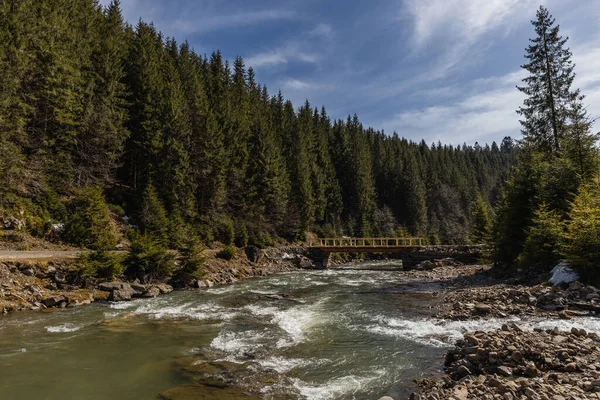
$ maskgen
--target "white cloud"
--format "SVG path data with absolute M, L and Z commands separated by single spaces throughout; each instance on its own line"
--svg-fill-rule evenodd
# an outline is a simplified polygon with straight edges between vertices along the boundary
M 406 0 L 406 10 L 412 17 L 414 21 L 414 28 L 413 39 L 415 47 L 420 48 L 426 45 L 435 38 L 443 35 L 448 40 L 458 39 L 471 43 L 475 42 L 482 34 L 502 26 L 505 27 L 518 24 L 524 20 L 528 20 L 532 14 L 532 10 L 539 4 L 539 0 Z
M 315 53 L 303 50 L 303 46 L 299 43 L 295 42 L 290 42 L 285 45 L 272 51 L 268 51 L 256 54 L 246 58 L 246 64 L 255 68 L 266 66 L 272 66 L 282 64 L 286 64 L 291 61 L 298 61 L 313 64 L 317 64 L 320 59 L 319 55 Z
M 440 106 L 434 106 L 398 113 L 391 119 L 381 124 L 389 132 L 394 129 L 401 135 L 414 138 L 423 137 L 428 142 L 441 141 L 445 143 L 460 144 L 464 142 L 471 143 L 477 141 L 481 143 L 501 140 L 503 136 L 508 135 L 514 137 L 518 136 L 519 130 L 518 117 L 514 110 L 522 103 L 523 96 L 512 86 L 505 86 L 493 90 L 481 92 L 470 96 L 459 102 L 450 105 Z M 507 76 L 497 77 L 499 83 L 506 81 Z
M 171 27 L 174 31 L 179 32 L 184 34 L 201 33 L 216 31 L 227 28 L 245 27 L 268 21 L 287 19 L 294 18 L 295 14 L 293 11 L 281 10 L 262 10 L 258 11 L 250 11 L 238 13 L 222 15 L 211 15 L 203 17 L 195 17 L 191 19 L 187 16 L 183 16 L 177 19 L 173 22 Z
M 314 29 L 309 32 L 309 36 L 317 36 L 328 37 L 332 34 L 333 30 L 331 25 L 324 23 L 319 23 Z

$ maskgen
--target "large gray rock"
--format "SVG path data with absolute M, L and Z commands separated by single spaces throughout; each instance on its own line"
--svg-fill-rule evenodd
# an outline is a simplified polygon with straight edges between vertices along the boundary
M 125 282 L 113 281 L 115 282 L 104 282 L 99 284 L 98 287 L 99 290 L 106 291 L 110 292 L 114 290 L 124 290 L 133 291 L 131 285 Z
M 131 300 L 132 296 L 136 293 L 130 286 L 129 288 L 119 289 L 115 289 L 111 291 L 108 297 L 109 302 L 110 301 L 126 301 Z
M 67 301 L 66 297 L 61 295 L 57 295 L 59 296 L 52 296 L 42 300 L 42 303 L 47 307 L 55 307 L 60 305 L 60 303 L 65 302 Z
M 160 283 L 158 284 L 154 284 L 153 286 L 159 289 L 160 293 L 161 294 L 165 294 L 169 293 L 173 291 L 173 287 L 165 283 Z

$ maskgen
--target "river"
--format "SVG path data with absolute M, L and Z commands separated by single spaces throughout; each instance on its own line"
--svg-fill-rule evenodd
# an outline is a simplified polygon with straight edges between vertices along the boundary
M 214 362 L 224 365 L 243 365 L 254 385 L 259 384 L 263 398 L 334 399 L 376 399 L 384 395 L 404 399 L 415 377 L 439 373 L 446 348 L 467 330 L 497 328 L 504 322 L 499 320 L 455 322 L 443 322 L 432 317 L 432 307 L 439 302 L 437 284 L 410 279 L 392 269 L 398 266 L 391 262 L 372 264 L 375 270 L 349 268 L 320 271 L 298 271 L 247 280 L 236 284 L 199 291 L 176 292 L 156 298 L 120 303 L 94 304 L 86 307 L 48 312 L 23 312 L 0 317 L 0 399 L 156 399 L 159 393 L 171 388 L 190 384 L 194 379 L 179 370 L 182 363 L 194 366 Z M 235 398 L 240 396 L 215 393 L 213 384 L 210 391 L 214 397 L 184 396 L 179 398 Z

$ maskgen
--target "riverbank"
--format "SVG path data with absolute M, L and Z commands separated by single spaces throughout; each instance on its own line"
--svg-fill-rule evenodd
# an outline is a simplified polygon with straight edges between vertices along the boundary
M 533 278 L 516 275 L 505 277 L 487 267 L 459 267 L 449 274 L 446 268 L 414 272 L 428 278 L 442 280 L 444 289 L 436 317 L 448 321 L 485 321 L 493 320 L 544 321 L 545 329 L 532 322 L 523 327 L 516 323 L 506 323 L 499 330 L 467 332 L 446 355 L 442 377 L 432 377 L 415 380 L 420 389 L 409 397 L 414 400 L 423 399 L 433 400 L 450 399 L 548 399 L 557 400 L 580 399 L 600 399 L 600 337 L 598 333 L 575 328 L 566 331 L 558 328 L 578 319 L 589 318 L 597 319 L 600 315 L 600 291 L 595 287 L 576 282 L 554 286 L 546 282 L 547 276 Z
M 121 281 L 107 282 L 84 280 L 78 275 L 75 266 L 76 259 L 69 252 L 68 257 L 63 257 L 60 252 L 49 253 L 52 256 L 27 259 L 21 258 L 12 260 L 0 261 L 0 313 L 5 313 L 24 310 L 44 310 L 50 308 L 78 307 L 98 301 L 126 301 L 135 298 L 150 298 L 171 292 L 173 288 L 166 280 L 143 284 L 138 281 Z M 250 277 L 266 276 L 300 267 L 310 267 L 310 261 L 303 255 L 306 248 L 295 246 L 287 246 L 262 250 L 254 249 L 249 252 L 239 248 L 231 261 L 218 258 L 215 251 L 205 251 L 204 274 L 201 279 L 191 281 L 189 286 L 177 289 L 187 290 L 231 284 Z

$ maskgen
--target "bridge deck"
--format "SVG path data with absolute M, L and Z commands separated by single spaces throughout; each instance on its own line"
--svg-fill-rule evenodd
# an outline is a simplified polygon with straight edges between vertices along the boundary
M 410 237 L 404 238 L 324 238 L 314 239 L 309 245 L 309 247 L 319 249 L 326 252 L 395 252 L 410 248 L 417 248 L 424 247 L 426 242 L 424 238 Z

